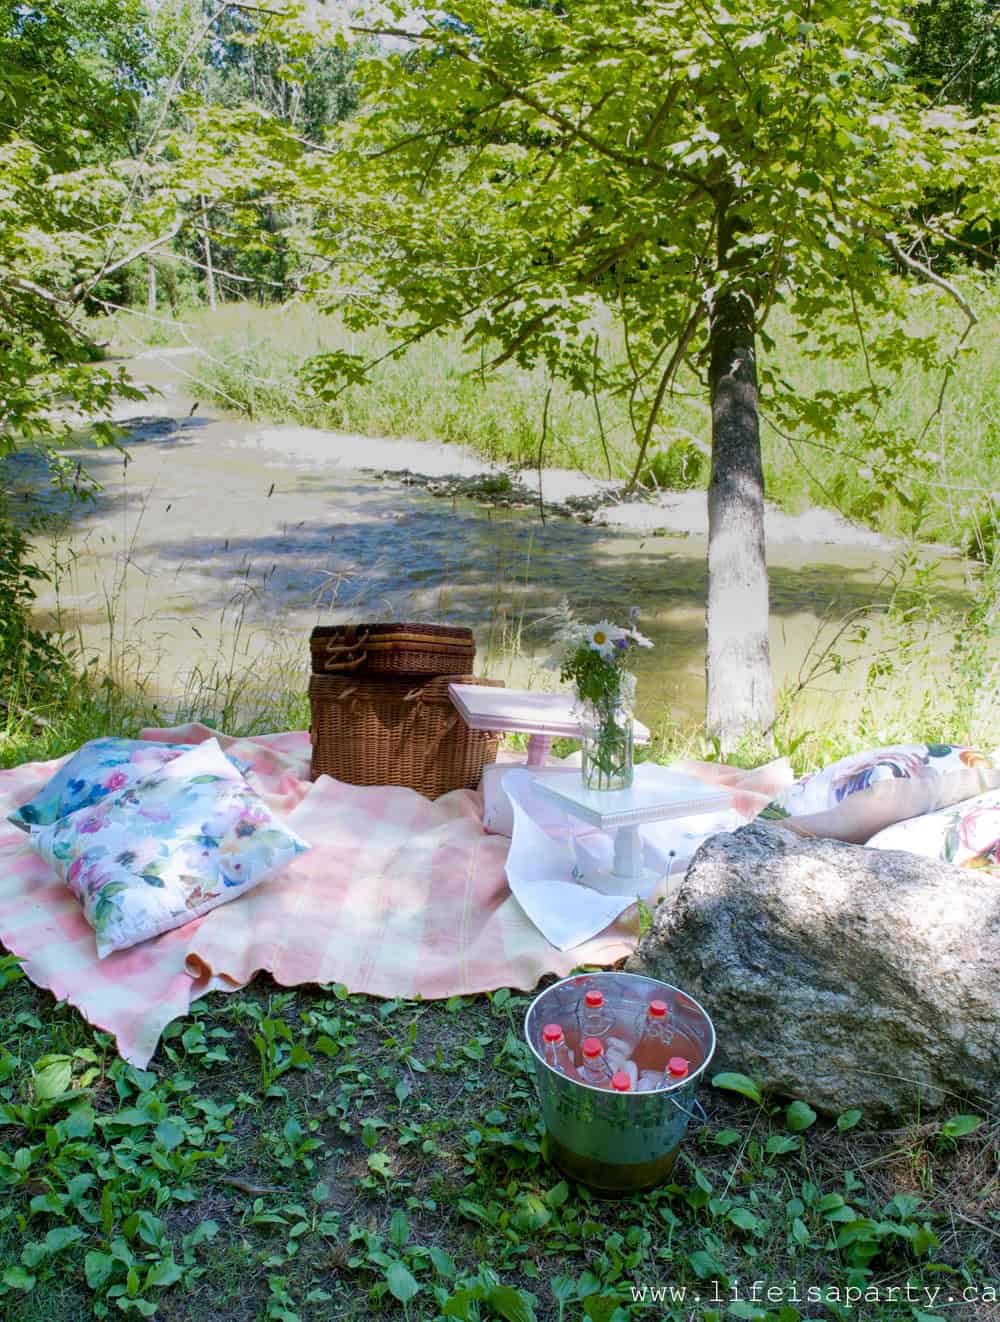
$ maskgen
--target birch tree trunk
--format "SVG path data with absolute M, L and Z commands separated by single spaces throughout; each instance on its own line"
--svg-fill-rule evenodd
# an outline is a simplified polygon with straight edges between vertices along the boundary
M 707 729 L 719 739 L 723 753 L 731 751 L 742 734 L 769 727 L 775 716 L 768 633 L 769 594 L 765 552 L 763 471 L 760 447 L 753 299 L 749 291 L 736 286 L 718 294 L 711 309 L 709 332 L 712 427 L 712 458 L 708 500 L 709 529 L 707 635 Z M 724 267 L 733 229 L 723 217 L 719 233 L 720 267 Z
M 157 277 L 156 268 L 152 258 L 147 258 L 147 312 L 151 314 L 155 314 L 157 310 Z

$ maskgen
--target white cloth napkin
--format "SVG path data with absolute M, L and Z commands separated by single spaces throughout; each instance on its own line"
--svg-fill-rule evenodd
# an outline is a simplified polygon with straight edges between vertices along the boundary
M 635 882 L 608 875 L 613 861 L 613 836 L 594 829 L 538 791 L 534 780 L 565 777 L 566 771 L 514 768 L 505 773 L 501 783 L 510 801 L 513 815 L 513 830 L 506 868 L 510 889 L 536 927 L 558 950 L 567 950 L 586 941 L 609 926 L 639 898 L 650 899 L 669 874 L 680 875 L 701 843 L 712 834 L 735 829 L 746 821 L 733 807 L 654 823 L 640 827 L 644 867 L 655 872 L 659 880 L 638 893 Z M 654 786 L 658 777 L 671 769 L 645 762 L 635 769 L 636 786 Z

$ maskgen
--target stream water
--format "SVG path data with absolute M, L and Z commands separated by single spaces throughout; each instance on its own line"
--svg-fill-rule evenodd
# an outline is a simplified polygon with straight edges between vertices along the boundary
M 39 611 L 77 632 L 84 651 L 156 694 L 167 711 L 183 693 L 228 670 L 252 675 L 258 692 L 306 671 L 308 631 L 317 622 L 413 617 L 470 624 L 478 637 L 481 671 L 511 682 L 555 686 L 556 675 L 540 668 L 549 646 L 548 616 L 564 596 L 583 618 L 620 618 L 631 603 L 642 608 L 641 626 L 657 646 L 639 659 L 639 716 L 652 725 L 668 712 L 681 721 L 700 717 L 704 700 L 705 538 L 624 531 L 551 515 L 542 523 L 536 510 L 499 509 L 477 499 L 440 498 L 402 480 L 382 480 L 360 469 L 416 467 L 423 452 L 443 470 L 468 474 L 479 462 L 459 450 L 267 427 L 220 414 L 195 401 L 184 365 L 168 356 L 136 362 L 137 374 L 163 393 L 123 414 L 126 454 L 83 446 L 79 457 L 102 485 L 94 502 L 68 504 L 45 485 L 42 462 L 22 453 L 11 462 L 9 483 L 63 513 L 59 531 L 44 538 L 57 566 L 58 585 L 39 598 Z M 772 653 L 777 683 L 794 682 L 811 646 L 850 612 L 884 603 L 894 551 L 864 543 L 858 545 L 781 542 L 769 546 Z M 940 590 L 956 608 L 964 604 L 963 564 L 945 560 Z M 836 678 L 834 690 L 846 704 L 864 674 L 860 665 Z M 832 699 L 828 683 L 804 700 L 828 721 Z

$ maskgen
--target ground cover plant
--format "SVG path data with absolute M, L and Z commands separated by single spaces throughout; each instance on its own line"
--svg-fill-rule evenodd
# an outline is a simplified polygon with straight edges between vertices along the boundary
M 709 1121 L 690 1132 L 670 1183 L 655 1192 L 622 1201 L 598 1200 L 549 1167 L 520 1026 L 528 998 L 509 991 L 430 1004 L 352 997 L 340 986 L 282 991 L 262 980 L 238 995 L 210 997 L 169 1028 L 150 1070 L 136 1070 L 119 1060 L 109 1039 L 26 982 L 10 958 L 4 964 L 7 1040 L 0 1062 L 2 1315 L 20 1321 L 128 1314 L 164 1319 L 491 1318 L 508 1319 L 744 1318 L 780 1322 L 809 1318 L 989 1318 L 1000 1286 L 998 1119 L 967 1114 L 957 1098 L 949 1114 L 890 1133 L 872 1132 L 857 1111 L 822 1122 L 803 1103 L 763 1100 L 741 1075 L 704 1094 Z

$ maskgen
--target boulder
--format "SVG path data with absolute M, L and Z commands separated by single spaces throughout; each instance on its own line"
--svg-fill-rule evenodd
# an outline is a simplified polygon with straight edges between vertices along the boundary
M 654 922 L 626 967 L 676 984 L 701 1001 L 715 1024 L 719 1047 L 709 1074 L 731 1069 L 752 1075 L 767 1090 L 804 1100 L 828 1114 L 859 1106 L 868 1120 L 911 1117 L 918 1101 L 923 1109 L 994 1101 L 1000 1081 L 1000 876 L 981 870 L 964 870 L 899 851 L 870 850 L 833 840 L 802 838 L 780 827 L 751 824 L 734 833 L 712 836 L 695 855 L 677 892 L 656 910 Z

